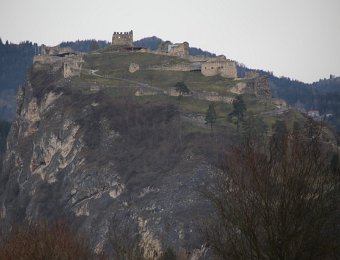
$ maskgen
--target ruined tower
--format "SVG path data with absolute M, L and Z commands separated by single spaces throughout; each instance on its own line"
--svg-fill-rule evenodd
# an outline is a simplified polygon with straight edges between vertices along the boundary
M 117 46 L 125 46 L 132 47 L 133 45 L 133 32 L 132 30 L 129 32 L 114 32 L 112 38 L 112 45 Z
M 225 78 L 237 78 L 237 70 L 236 63 L 233 61 L 226 59 L 225 55 L 221 55 L 216 57 L 212 58 L 205 62 L 201 64 L 201 73 L 205 76 L 212 76 L 219 75 Z

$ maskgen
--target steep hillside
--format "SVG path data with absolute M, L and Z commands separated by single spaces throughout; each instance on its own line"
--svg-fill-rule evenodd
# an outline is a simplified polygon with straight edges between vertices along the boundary
M 78 232 L 87 236 L 93 250 L 97 252 L 112 250 L 110 237 L 117 223 L 133 223 L 142 239 L 141 243 L 151 258 L 168 248 L 178 251 L 183 250 L 194 256 L 203 253 L 204 249 L 199 238 L 197 223 L 208 216 L 210 207 L 197 191 L 200 186 L 208 183 L 212 174 L 218 172 L 226 151 L 240 139 L 236 121 L 231 118 L 233 109 L 232 100 L 242 91 L 250 120 L 245 131 L 270 133 L 272 124 L 278 119 L 285 120 L 291 124 L 295 121 L 304 122 L 304 117 L 294 111 L 276 108 L 270 99 L 255 95 L 254 89 L 263 84 L 251 79 L 229 79 L 218 76 L 206 77 L 199 71 L 172 71 L 165 68 L 185 68 L 191 61 L 177 57 L 138 52 L 116 52 L 111 47 L 81 56 L 83 61 L 81 71 L 74 71 L 79 76 L 69 77 L 64 71 L 67 67 L 59 64 L 60 58 L 45 57 L 47 61 L 55 59 L 55 63 L 36 62 L 30 71 L 26 84 L 19 89 L 17 96 L 17 112 L 8 137 L 8 149 L 4 159 L 0 189 L 1 215 L 1 229 L 6 230 L 25 221 L 66 219 Z M 210 104 L 214 105 L 216 117 L 211 127 L 205 123 L 206 113 Z M 175 87 L 178 82 L 183 82 L 191 91 L 180 96 Z M 72 63 L 66 57 L 64 62 Z

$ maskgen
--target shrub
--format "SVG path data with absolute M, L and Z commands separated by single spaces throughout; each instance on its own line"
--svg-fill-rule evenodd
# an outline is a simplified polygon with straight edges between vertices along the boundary
M 33 224 L 23 225 L 14 229 L 1 241 L 0 250 L 0 259 L 14 260 L 21 259 L 37 259 L 35 260 L 49 259 L 53 260 L 55 259 L 66 260 L 70 259 L 75 260 L 79 259 L 80 260 L 93 259 L 91 251 L 84 241 L 79 236 L 75 235 L 67 225 L 60 223 L 48 224 L 44 222 L 39 222 Z

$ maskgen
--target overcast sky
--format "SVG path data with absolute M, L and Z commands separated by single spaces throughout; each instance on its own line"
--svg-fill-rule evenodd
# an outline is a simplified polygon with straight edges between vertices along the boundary
M 82 39 L 97 39 L 110 41 L 113 32 L 134 30 L 134 40 L 150 36 L 157 36 L 165 40 L 176 42 L 188 41 L 190 45 L 219 54 L 224 54 L 228 58 L 235 60 L 249 67 L 273 71 L 276 76 L 286 76 L 306 82 L 312 82 L 322 78 L 328 78 L 331 73 L 340 76 L 340 0 L 170 0 L 166 1 L 160 0 L 60 0 L 56 1 L 44 0 L 0 0 L 0 36 L 3 41 L 8 40 L 13 43 L 28 40 L 41 44 L 56 45 L 62 41 Z

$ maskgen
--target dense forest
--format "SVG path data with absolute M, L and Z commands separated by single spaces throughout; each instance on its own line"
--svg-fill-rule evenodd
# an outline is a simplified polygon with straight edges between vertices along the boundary
M 277 77 L 271 72 L 260 70 L 255 70 L 261 75 L 269 78 L 272 95 L 275 98 L 283 99 L 291 106 L 305 111 L 314 110 L 318 110 L 320 114 L 321 119 L 335 127 L 338 132 L 340 131 L 340 77 L 320 80 L 311 84 L 303 83 L 303 82 L 285 77 Z M 244 77 L 245 73 L 251 69 L 239 63 L 238 68 L 238 77 Z
M 63 42 L 59 45 L 62 47 L 69 47 L 76 51 L 83 52 L 88 52 L 93 51 L 98 49 L 103 48 L 109 45 L 109 42 L 101 40 L 96 41 L 98 40 L 91 39 L 93 40 L 83 40 L 71 41 Z
M 22 84 L 25 78 L 27 70 L 32 63 L 33 59 L 37 46 L 31 42 L 27 41 L 19 44 L 13 44 L 6 41 L 4 44 L 0 38 L 0 90 L 9 89 L 17 89 L 18 85 Z

